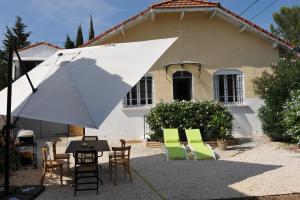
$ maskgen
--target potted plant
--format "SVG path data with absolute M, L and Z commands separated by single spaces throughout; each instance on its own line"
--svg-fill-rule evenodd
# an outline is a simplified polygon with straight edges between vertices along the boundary
M 228 145 L 227 141 L 228 137 L 228 133 L 226 131 L 223 126 L 221 126 L 219 131 L 219 135 L 217 141 L 218 148 L 222 151 L 226 150 Z
M 215 130 L 217 137 L 217 142 L 218 148 L 222 151 L 226 150 L 228 145 L 227 140 L 230 139 L 231 135 L 232 125 L 232 116 L 230 115 L 226 115 L 226 114 L 222 112 L 218 112 L 214 114 L 211 120 L 211 125 L 213 130 Z

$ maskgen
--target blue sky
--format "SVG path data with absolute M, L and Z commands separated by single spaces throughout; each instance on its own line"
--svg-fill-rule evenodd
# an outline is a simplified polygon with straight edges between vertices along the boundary
M 77 28 L 78 24 L 82 24 L 85 38 L 86 41 L 88 33 L 89 15 L 91 14 L 94 19 L 94 26 L 96 35 L 124 20 L 136 14 L 152 4 L 161 1 L 159 0 L 0 0 L 0 40 L 2 41 L 6 26 L 10 26 L 14 23 L 16 15 L 22 16 L 24 23 L 28 25 L 28 30 L 32 32 L 30 40 L 33 42 L 46 41 L 61 46 L 65 40 L 66 34 L 70 34 L 71 38 L 75 38 Z M 252 21 L 269 30 L 269 26 L 272 21 L 272 14 L 280 9 L 281 6 L 300 5 L 300 0 L 280 0 Z M 219 2 L 225 7 L 237 13 L 239 13 L 255 0 L 220 0 Z M 260 0 L 249 10 L 242 15 L 249 19 L 257 14 L 262 9 L 275 0 Z

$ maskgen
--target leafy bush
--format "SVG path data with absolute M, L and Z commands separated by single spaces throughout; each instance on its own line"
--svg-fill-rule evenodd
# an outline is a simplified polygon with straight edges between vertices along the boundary
M 291 92 L 291 99 L 287 101 L 286 106 L 285 104 L 284 120 L 287 130 L 287 135 L 293 139 L 294 141 L 300 140 L 300 90 L 295 90 Z
M 265 134 L 269 136 L 272 140 L 277 141 L 290 141 L 294 139 L 287 133 L 287 129 L 286 125 L 284 121 L 284 113 L 285 111 L 284 106 L 287 100 L 290 99 L 290 92 L 291 90 L 299 88 L 300 78 L 300 61 L 292 58 L 290 59 L 283 58 L 279 60 L 278 64 L 272 64 L 272 73 L 265 71 L 262 74 L 262 76 L 257 78 L 253 81 L 255 93 L 262 99 L 263 99 L 265 104 L 259 109 L 259 117 L 262 123 L 262 128 Z
M 184 128 L 191 128 L 200 129 L 204 140 L 210 140 L 215 139 L 222 138 L 226 139 L 231 137 L 232 133 L 232 121 L 233 117 L 226 107 L 219 103 L 211 101 L 199 101 L 195 102 L 189 101 L 176 101 L 168 103 L 160 103 L 150 110 L 146 117 L 147 122 L 150 128 L 154 132 L 150 136 L 152 140 L 161 141 L 163 137 L 162 128 L 178 128 L 180 136 L 181 141 L 187 141 L 184 133 Z

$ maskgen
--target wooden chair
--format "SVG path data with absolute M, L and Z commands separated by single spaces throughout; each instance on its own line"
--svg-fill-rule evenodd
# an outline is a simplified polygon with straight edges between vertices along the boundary
M 121 147 L 125 147 L 126 145 L 126 141 L 124 139 L 120 139 Z M 111 152 L 107 155 L 109 155 L 109 162 L 110 160 L 114 155 L 114 152 Z M 121 152 L 116 152 L 119 153 Z
M 48 171 L 51 171 L 51 175 L 53 171 L 53 169 L 59 168 L 60 172 L 60 182 L 62 186 L 62 179 L 63 165 L 62 161 L 58 160 L 49 160 L 47 154 L 48 156 L 48 149 L 45 147 L 44 146 L 42 150 L 43 156 L 43 171 L 44 169 L 43 175 L 41 179 L 41 184 L 45 183 L 44 182 L 45 176 Z
M 75 197 L 77 191 L 92 190 L 96 190 L 98 195 L 99 178 L 98 175 L 99 175 L 98 170 L 98 159 L 97 152 L 95 151 L 83 151 L 81 152 L 75 152 L 75 180 L 74 193 Z M 95 185 L 95 187 L 93 187 L 87 188 L 89 187 L 80 188 L 80 185 L 84 185 L 88 186 Z
M 69 174 L 70 166 L 70 155 L 66 153 L 61 153 L 57 154 L 56 147 L 57 141 L 55 141 L 51 144 L 53 144 L 53 150 L 54 160 L 67 160 L 67 166 L 68 172 Z
M 109 162 L 110 176 L 112 181 L 113 167 L 114 169 L 114 183 L 116 186 L 117 182 L 116 184 L 117 167 L 120 166 L 124 168 L 124 175 L 126 178 L 126 173 L 128 173 L 130 180 L 132 183 L 132 179 L 130 167 L 130 154 L 131 146 L 126 146 L 128 147 L 112 147 L 112 150 L 114 154 L 110 159 Z

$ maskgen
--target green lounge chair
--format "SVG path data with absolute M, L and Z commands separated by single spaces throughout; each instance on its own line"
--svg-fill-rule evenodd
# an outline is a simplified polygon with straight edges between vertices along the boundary
M 181 145 L 179 139 L 178 129 L 163 129 L 164 138 L 164 142 L 166 157 L 167 160 L 172 159 L 183 159 L 187 160 L 187 153 L 185 148 L 184 145 Z
M 192 153 L 195 160 L 195 161 L 200 160 L 213 159 L 215 160 L 216 158 L 214 153 L 212 149 L 209 144 L 204 144 L 201 134 L 199 129 L 186 129 L 185 131 L 189 147 L 190 147 Z

